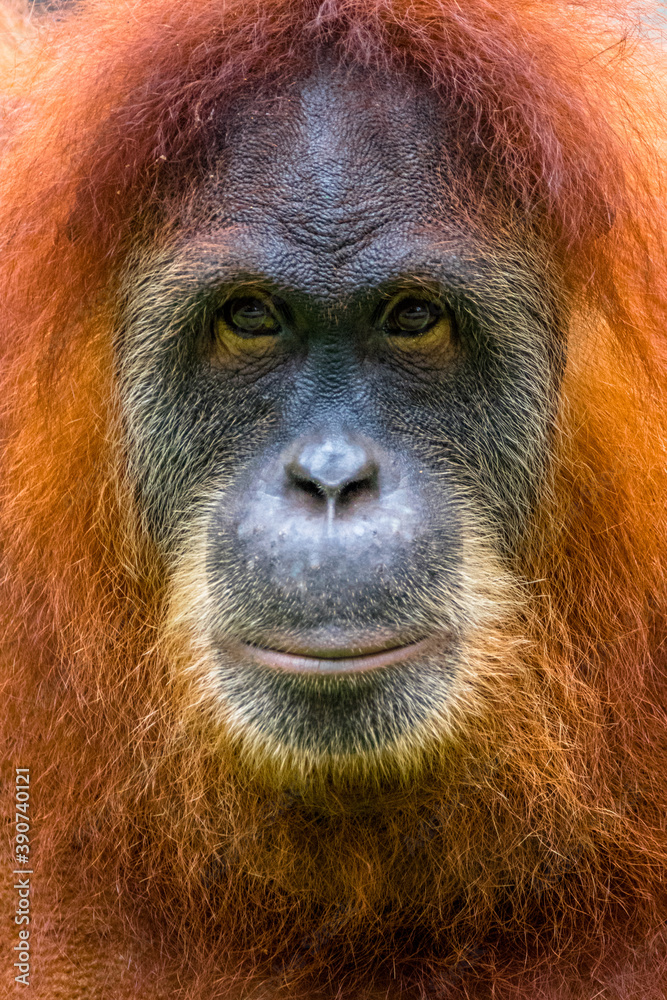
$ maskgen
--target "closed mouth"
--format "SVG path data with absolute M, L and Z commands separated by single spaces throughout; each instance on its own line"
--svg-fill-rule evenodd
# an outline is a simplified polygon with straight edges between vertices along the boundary
M 245 655 L 266 666 L 287 672 L 293 673 L 329 675 L 336 674 L 367 672 L 401 663 L 425 652 L 430 644 L 427 638 L 412 644 L 354 655 L 341 655 L 332 650 L 329 655 L 314 655 L 291 653 L 244 644 L 242 648 Z

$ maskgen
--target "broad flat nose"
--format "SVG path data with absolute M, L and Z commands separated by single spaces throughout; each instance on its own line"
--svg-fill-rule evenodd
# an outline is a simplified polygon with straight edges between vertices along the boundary
M 353 498 L 376 497 L 378 488 L 378 464 L 369 445 L 344 435 L 327 435 L 301 440 L 285 467 L 289 482 L 301 491 L 319 499 L 325 504 L 343 505 Z

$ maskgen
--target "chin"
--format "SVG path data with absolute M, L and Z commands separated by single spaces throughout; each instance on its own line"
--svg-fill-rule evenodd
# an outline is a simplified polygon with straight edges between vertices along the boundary
M 274 787 L 319 791 L 332 783 L 360 792 L 380 784 L 399 785 L 432 766 L 446 744 L 456 744 L 473 716 L 485 714 L 483 677 L 514 673 L 514 646 L 500 634 L 486 633 L 484 648 L 476 648 L 470 637 L 447 628 L 415 641 L 390 645 L 388 639 L 376 640 L 375 648 L 350 642 L 323 649 L 323 642 L 282 643 L 283 648 L 268 647 L 217 634 L 214 642 L 202 635 L 199 617 L 186 629 L 183 614 L 172 621 L 169 653 L 179 684 L 187 686 L 191 723 L 210 727 L 210 739 L 219 741 L 234 757 L 239 773 Z

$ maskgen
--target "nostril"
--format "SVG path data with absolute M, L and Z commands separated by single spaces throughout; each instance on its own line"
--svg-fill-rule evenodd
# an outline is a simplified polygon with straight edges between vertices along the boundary
M 342 505 L 349 504 L 359 497 L 365 494 L 373 494 L 375 491 L 377 476 L 370 473 L 367 477 L 344 484 L 340 489 L 338 493 L 338 502 Z
M 297 474 L 292 473 L 290 477 L 293 483 L 302 492 L 318 500 L 327 500 L 327 495 L 324 489 L 317 483 L 311 480 L 303 478 Z
M 324 506 L 345 506 L 364 495 L 374 495 L 377 490 L 378 478 L 378 466 L 369 446 L 354 439 L 339 436 L 302 440 L 291 453 L 290 458 L 285 467 L 289 483 L 301 493 L 319 501 Z

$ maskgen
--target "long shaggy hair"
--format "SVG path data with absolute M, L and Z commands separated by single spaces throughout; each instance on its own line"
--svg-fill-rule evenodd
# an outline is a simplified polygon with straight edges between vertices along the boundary
M 153 975 L 179 970 L 168 995 L 228 997 L 258 978 L 284 996 L 312 995 L 314 979 L 350 993 L 411 986 L 429 996 L 560 997 L 663 997 L 666 986 L 667 762 L 665 621 L 667 522 L 667 268 L 664 243 L 665 60 L 642 19 L 655 12 L 624 4 L 465 0 L 87 0 L 70 15 L 52 20 L 16 67 L 13 53 L 1 92 L 8 111 L 0 162 L 2 501 L 2 723 L 8 760 L 33 769 L 42 891 L 66 923 L 77 914 L 136 943 Z M 282 787 L 246 770 L 232 735 L 213 725 L 164 650 L 170 591 L 127 484 L 114 385 L 113 339 L 119 322 L 124 274 L 139 252 L 178 228 L 180 211 L 199 182 L 227 109 L 241 93 L 306 77 L 324 50 L 346 63 L 405 75 L 436 92 L 447 114 L 465 183 L 511 239 L 519 220 L 549 238 L 571 319 L 570 344 L 547 490 L 512 570 L 518 582 L 503 628 L 489 631 L 487 656 L 476 667 L 486 710 L 470 714 L 452 739 L 434 742 L 416 769 L 390 780 L 371 771 L 358 781 Z

